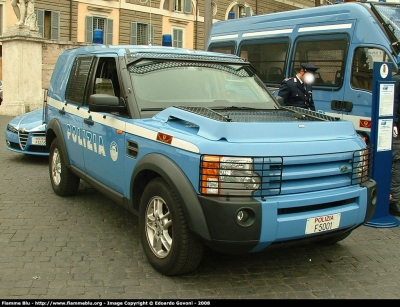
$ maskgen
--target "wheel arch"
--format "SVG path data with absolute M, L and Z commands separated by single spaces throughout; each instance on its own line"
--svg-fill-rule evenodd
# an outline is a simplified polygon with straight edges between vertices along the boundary
M 60 140 L 60 145 L 62 152 L 63 156 L 65 157 L 65 161 L 64 161 L 67 166 L 70 167 L 70 162 L 68 152 L 66 148 L 65 143 L 64 136 L 62 132 L 61 126 L 58 120 L 54 119 L 53 119 L 47 124 L 46 131 L 46 145 L 47 149 L 50 149 L 51 144 L 54 139 L 57 138 Z
M 148 154 L 141 159 L 137 164 L 133 172 L 130 189 L 132 204 L 135 211 L 139 212 L 139 205 L 141 196 L 146 185 L 155 177 L 163 177 L 172 189 L 179 200 L 188 223 L 190 230 L 206 240 L 211 240 L 211 238 L 203 211 L 197 194 L 191 183 L 185 174 L 175 162 L 166 156 L 159 154 Z M 184 193 L 179 192 L 184 190 Z

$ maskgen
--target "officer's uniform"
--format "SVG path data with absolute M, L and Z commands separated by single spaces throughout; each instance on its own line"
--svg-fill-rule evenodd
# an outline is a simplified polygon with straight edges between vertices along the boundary
M 312 85 L 303 83 L 297 76 L 293 77 L 284 79 L 281 84 L 279 89 L 278 96 L 282 97 L 286 106 L 293 106 L 308 109 L 315 111 L 315 107 L 314 102 L 312 96 Z M 301 63 L 301 68 L 308 72 L 314 73 L 319 68 L 309 63 Z
M 400 136 L 394 134 L 393 137 L 392 165 L 391 183 L 390 192 L 392 196 L 392 200 L 390 203 L 389 209 L 391 214 L 394 215 L 400 216 Z M 400 131 L 400 73 L 395 74 L 397 75 L 392 76 L 392 81 L 396 81 L 395 87 L 394 108 L 394 124 Z

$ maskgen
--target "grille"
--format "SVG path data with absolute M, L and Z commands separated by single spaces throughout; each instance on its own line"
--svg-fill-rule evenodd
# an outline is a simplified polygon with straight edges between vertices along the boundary
M 168 62 L 153 63 L 145 65 L 137 65 L 139 66 L 131 65 L 129 68 L 130 73 L 141 74 L 145 74 L 150 72 L 179 67 L 202 67 L 214 69 L 227 72 L 230 74 L 235 75 L 241 77 L 246 77 L 250 76 L 248 72 L 244 69 L 237 69 L 219 64 L 215 63 L 190 62 L 172 62 L 166 61 Z
M 29 136 L 29 132 L 23 131 L 19 131 L 19 140 L 20 146 L 22 150 L 25 149 L 27 141 Z
M 231 57 L 220 57 L 200 55 L 188 54 L 161 53 L 141 52 L 135 52 L 137 53 L 132 53 L 128 54 L 128 58 L 130 59 L 137 58 L 144 58 L 163 59 L 170 60 L 172 59 L 177 60 L 181 59 L 183 60 L 206 61 L 215 61 L 220 62 L 222 61 L 238 63 L 242 63 L 245 61 L 241 58 Z
M 136 142 L 129 140 L 127 142 L 127 146 L 126 150 L 127 156 L 134 158 L 137 158 L 139 149 L 138 148 L 138 144 Z
M 371 178 L 372 154 L 372 147 L 352 152 L 346 152 L 315 155 L 275 157 L 250 157 L 239 160 L 229 159 L 223 160 L 219 157 L 213 157 L 213 161 L 207 160 L 209 156 L 202 156 L 200 167 L 200 190 L 202 194 L 226 196 L 238 196 L 251 194 L 262 198 L 277 195 L 285 195 L 325 190 L 349 186 L 363 183 Z
M 225 110 L 213 110 L 209 108 L 201 107 L 187 107 L 177 106 L 177 108 L 221 122 L 278 122 L 307 121 L 337 121 L 337 118 L 307 110 L 293 107 L 287 107 L 277 110 L 237 110 L 233 108 L 228 108 Z
M 29 133 L 31 132 L 24 130 L 20 130 L 18 134 L 19 139 L 19 143 L 20 149 L 24 150 L 26 146 L 29 137 Z M 31 133 L 32 138 L 33 137 L 45 137 L 45 132 L 35 132 Z M 42 151 L 40 150 L 31 150 L 34 151 Z M 44 147 L 42 146 L 36 146 L 39 147 Z

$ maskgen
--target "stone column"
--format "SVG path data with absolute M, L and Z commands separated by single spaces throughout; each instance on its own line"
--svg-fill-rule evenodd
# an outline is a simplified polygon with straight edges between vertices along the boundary
M 38 32 L 30 30 L 29 26 L 21 25 L 15 25 L 7 28 L 0 40 L 2 41 L 3 55 L 2 61 L 3 65 L 2 72 L 3 80 L 3 101 L 0 107 L 0 115 L 16 116 L 42 107 L 43 103 L 42 74 L 42 45 L 44 40 Z

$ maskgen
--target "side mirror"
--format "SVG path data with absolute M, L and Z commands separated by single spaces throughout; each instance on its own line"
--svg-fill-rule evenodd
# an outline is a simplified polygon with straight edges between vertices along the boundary
M 120 103 L 119 98 L 115 96 L 107 94 L 94 94 L 89 97 L 89 102 L 88 106 L 90 111 L 99 112 L 122 112 L 125 110 L 125 106 L 121 106 Z

